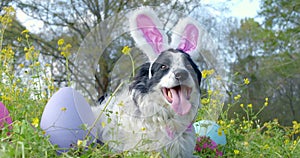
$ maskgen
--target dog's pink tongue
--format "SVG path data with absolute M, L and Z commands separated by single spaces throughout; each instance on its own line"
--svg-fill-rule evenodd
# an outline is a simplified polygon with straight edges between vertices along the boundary
M 175 112 L 180 115 L 184 115 L 188 113 L 190 111 L 191 107 L 191 105 L 187 98 L 186 94 L 184 91 L 183 93 L 181 88 L 177 89 L 178 88 L 174 89 L 173 88 L 169 90 L 171 91 L 173 100 L 172 101 L 172 107 Z

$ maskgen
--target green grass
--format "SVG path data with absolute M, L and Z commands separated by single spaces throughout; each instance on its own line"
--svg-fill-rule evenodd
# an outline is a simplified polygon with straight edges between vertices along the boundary
M 44 108 L 48 100 L 58 88 L 54 87 L 53 81 L 46 71 L 49 64 L 41 64 L 39 61 L 39 51 L 34 48 L 29 40 L 29 35 L 28 31 L 24 31 L 15 39 L 25 48 L 13 47 L 11 43 L 4 45 L 5 41 L 4 37 L 5 29 L 10 25 L 15 13 L 13 8 L 5 8 L 6 14 L 0 18 L 1 26 L 0 39 L 0 63 L 0 101 L 4 103 L 8 109 L 13 120 L 11 131 L 7 125 L 0 131 L 0 157 L 98 157 L 160 157 L 160 154 L 155 152 L 145 152 L 135 153 L 129 152 L 117 153 L 111 152 L 106 145 L 92 144 L 87 146 L 83 143 L 66 153 L 61 154 L 57 154 L 58 147 L 50 143 L 44 132 L 39 126 L 39 122 Z M 300 139 L 297 135 L 300 131 L 300 124 L 294 120 L 292 127 L 281 126 L 276 119 L 269 122 L 259 122 L 259 113 L 266 106 L 270 106 L 267 100 L 261 105 L 244 104 L 238 101 L 242 96 L 236 96 L 233 103 L 226 105 L 219 117 L 218 122 L 227 137 L 227 144 L 218 148 L 223 151 L 224 157 L 299 157 L 300 153 Z M 198 120 L 203 119 L 204 113 L 209 113 L 209 109 L 216 106 L 224 108 L 214 96 L 219 94 L 208 90 L 208 92 L 202 99 L 203 107 L 199 112 Z M 25 61 L 17 67 L 14 65 L 15 57 L 15 51 L 24 50 Z M 228 111 L 235 106 L 242 108 L 244 112 L 243 114 L 237 114 L 233 117 L 228 117 Z M 215 77 L 212 71 L 203 71 L 212 73 L 205 74 L 206 80 Z M 207 153 L 196 153 L 204 157 L 214 155 L 214 151 Z M 63 45 L 60 40 L 60 46 L 65 52 L 71 45 Z M 261 106 L 261 110 L 257 112 L 253 111 L 252 106 Z M 16 70 L 24 70 L 22 77 L 16 75 Z M 247 88 L 247 84 L 252 84 L 241 81 L 241 88 Z M 66 52 L 62 55 L 67 57 Z M 40 87 L 47 87 L 45 90 Z

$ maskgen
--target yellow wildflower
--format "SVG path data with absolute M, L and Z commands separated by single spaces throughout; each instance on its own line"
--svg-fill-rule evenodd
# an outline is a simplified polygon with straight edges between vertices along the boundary
M 144 131 L 147 129 L 144 127 L 142 127 L 141 130 Z
M 300 133 L 300 123 L 299 123 L 296 121 L 292 121 L 293 125 L 293 133 L 296 134 Z
M 293 143 L 293 145 L 296 145 L 298 143 L 297 140 L 294 140 Z
M 3 95 L 2 97 L 1 95 L 2 100 L 5 101 L 11 101 L 13 99 L 11 97 Z
M 288 144 L 290 142 L 289 139 L 285 139 L 284 142 L 284 144 Z
M 253 107 L 252 104 L 248 104 L 247 106 L 248 108 L 252 108 Z
M 126 46 L 124 48 L 123 46 L 122 52 L 123 54 L 128 55 L 130 53 L 131 49 L 130 47 Z
M 249 79 L 248 78 L 244 78 L 244 84 L 247 85 L 250 83 Z
M 270 146 L 267 144 L 263 146 L 263 149 L 269 149 Z
M 234 124 L 235 122 L 234 118 L 233 120 L 232 118 L 230 121 L 230 124 Z
M 28 31 L 30 30 L 26 29 L 22 31 L 21 34 L 26 34 L 30 32 Z
M 222 125 L 221 126 L 225 124 L 226 123 L 222 120 L 220 120 L 219 119 L 218 124 Z
M 32 57 L 30 53 L 31 52 L 26 52 L 25 55 L 25 60 L 29 61 Z
M 237 155 L 241 152 L 239 150 L 235 149 L 234 152 L 235 155 Z
M 241 106 L 243 109 L 244 105 L 245 104 L 240 104 L 240 108 Z
M 265 99 L 265 100 L 267 103 L 269 99 L 268 98 L 267 96 Z
M 298 124 L 297 121 L 292 121 L 293 126 L 294 125 L 297 125 Z
M 63 50 L 61 53 L 62 56 L 66 57 L 66 54 Z
M 19 64 L 20 69 L 21 68 L 24 68 L 24 64 L 20 63 L 22 64 Z
M 17 41 L 21 42 L 23 40 L 21 39 L 23 38 L 19 37 L 18 36 Z
M 266 102 L 265 101 L 264 106 L 268 106 L 268 102 Z
M 34 127 L 38 127 L 39 123 L 39 119 L 37 117 L 32 119 L 32 123 L 31 123 Z
M 201 104 L 203 104 L 204 105 L 209 103 L 210 101 L 210 99 L 208 98 L 204 98 L 202 99 L 201 100 Z
M 57 43 L 59 45 L 57 46 L 62 46 L 64 43 L 64 39 L 59 39 Z
M 52 85 L 48 85 L 48 89 L 53 90 L 54 90 L 55 87 Z M 61 109 L 62 111 L 62 108 Z
M 268 98 L 265 98 L 265 101 L 264 106 L 268 106 Z
M 78 140 L 77 142 L 77 146 L 81 146 L 83 143 L 83 141 L 82 140 Z
M 67 58 L 72 54 L 68 51 L 66 52 L 62 51 L 61 54 L 63 56 L 66 58 Z
M 68 43 L 65 47 L 65 49 L 73 48 L 72 47 L 72 45 Z
M 234 100 L 239 100 L 241 97 L 242 96 L 238 94 L 238 95 L 234 97 Z
M 205 78 L 206 78 L 214 73 L 214 70 L 212 69 L 210 70 L 204 70 L 200 73 L 202 73 L 202 77 Z
M 36 49 L 35 48 L 34 46 L 30 46 L 29 50 L 28 51 L 32 52 Z
M 35 62 L 34 66 L 40 66 L 40 62 Z
M 208 90 L 207 92 L 209 96 L 212 95 L 213 91 L 212 90 Z
M 39 56 L 41 54 L 37 51 L 36 50 L 33 54 L 33 55 L 36 60 Z M 34 47 L 33 48 L 34 50 Z

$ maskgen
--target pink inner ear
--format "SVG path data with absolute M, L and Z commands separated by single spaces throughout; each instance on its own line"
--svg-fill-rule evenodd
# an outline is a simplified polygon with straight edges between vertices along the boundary
M 162 35 L 159 30 L 158 30 L 156 26 L 151 19 L 151 18 L 143 14 L 139 15 L 138 15 L 136 20 L 137 22 L 137 26 L 142 32 L 144 36 L 144 37 L 149 45 L 151 45 L 151 46 L 155 52 L 155 53 L 159 54 L 162 51 L 163 47 L 163 39 Z
M 178 49 L 180 49 L 188 53 L 194 50 L 195 49 L 196 49 L 198 41 L 196 40 L 198 40 L 199 32 L 195 25 L 189 24 L 185 27 L 183 34 L 182 35 L 182 36 L 181 40 L 178 46 Z

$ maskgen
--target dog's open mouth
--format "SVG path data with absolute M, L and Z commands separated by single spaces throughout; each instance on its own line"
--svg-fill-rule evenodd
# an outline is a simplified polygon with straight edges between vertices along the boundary
M 189 101 L 191 95 L 192 89 L 192 88 L 185 86 L 174 86 L 176 87 L 168 88 L 163 88 L 162 91 L 164 96 L 169 103 L 171 103 L 171 105 L 173 109 L 176 113 L 180 115 L 184 115 L 188 113 L 189 112 L 191 108 L 191 104 Z

